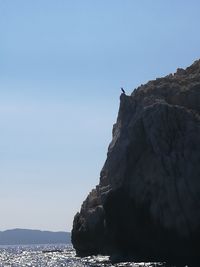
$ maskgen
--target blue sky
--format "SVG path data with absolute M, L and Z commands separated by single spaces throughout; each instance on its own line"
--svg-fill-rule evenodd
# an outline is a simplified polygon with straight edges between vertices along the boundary
M 175 71 L 177 67 L 186 67 L 200 57 L 200 36 L 198 32 L 200 24 L 200 2 L 196 0 L 187 1 L 135 0 L 47 0 L 0 0 L 0 192 L 0 230 L 17 227 L 53 230 L 71 230 L 73 217 L 80 208 L 82 202 L 92 188 L 98 183 L 100 171 L 106 158 L 107 147 L 111 139 L 112 126 L 116 119 L 119 103 L 120 87 L 123 86 L 129 95 L 140 84 Z

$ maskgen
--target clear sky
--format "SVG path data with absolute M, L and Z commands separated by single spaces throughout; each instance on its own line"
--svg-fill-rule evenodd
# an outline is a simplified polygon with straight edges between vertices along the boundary
M 200 57 L 200 36 L 199 32 L 200 22 L 200 1 L 163 0 L 0 0 L 0 230 L 16 227 L 53 230 L 71 230 L 73 217 L 78 210 L 90 190 L 98 183 L 100 171 L 106 158 L 107 148 L 111 138 L 112 126 L 116 119 L 119 103 L 120 87 L 123 86 L 129 95 L 140 84 L 175 71 L 177 67 L 186 67 Z

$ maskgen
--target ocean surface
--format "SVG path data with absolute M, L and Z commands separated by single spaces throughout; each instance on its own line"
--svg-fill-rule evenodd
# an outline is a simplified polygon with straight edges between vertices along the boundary
M 76 257 L 75 252 L 71 245 L 65 245 L 61 244 L 59 245 L 54 245 L 49 244 L 45 245 L 30 245 L 0 246 L 0 267 L 47 267 L 66 267 L 64 266 L 73 267 L 112 267 L 110 266 L 120 267 L 124 266 L 131 267 L 162 267 L 167 266 L 163 263 L 134 263 L 130 262 L 114 264 L 110 264 L 108 256 L 95 256 L 82 258 Z

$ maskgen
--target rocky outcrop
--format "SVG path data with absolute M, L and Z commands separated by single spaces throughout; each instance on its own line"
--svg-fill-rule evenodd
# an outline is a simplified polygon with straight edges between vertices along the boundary
M 76 214 L 73 225 L 72 236 L 72 242 L 78 255 L 82 256 L 94 254 L 109 254 L 113 260 L 129 259 L 147 261 L 196 262 L 200 260 L 199 248 L 200 244 L 200 60 L 184 70 L 179 68 L 176 73 L 157 79 L 139 87 L 129 96 L 122 94 L 120 98 L 120 106 L 117 121 L 113 128 L 113 138 L 108 149 L 107 158 L 100 175 L 100 183 L 88 196 L 82 205 L 80 212 Z

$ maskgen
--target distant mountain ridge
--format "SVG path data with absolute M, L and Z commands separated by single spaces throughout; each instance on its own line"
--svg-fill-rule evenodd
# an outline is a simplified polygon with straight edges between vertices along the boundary
M 28 244 L 47 244 L 64 243 L 68 244 L 71 243 L 71 233 L 67 232 L 59 232 L 43 231 L 39 230 L 21 229 L 10 229 L 12 230 L 0 231 L 0 245 L 7 245 Z

